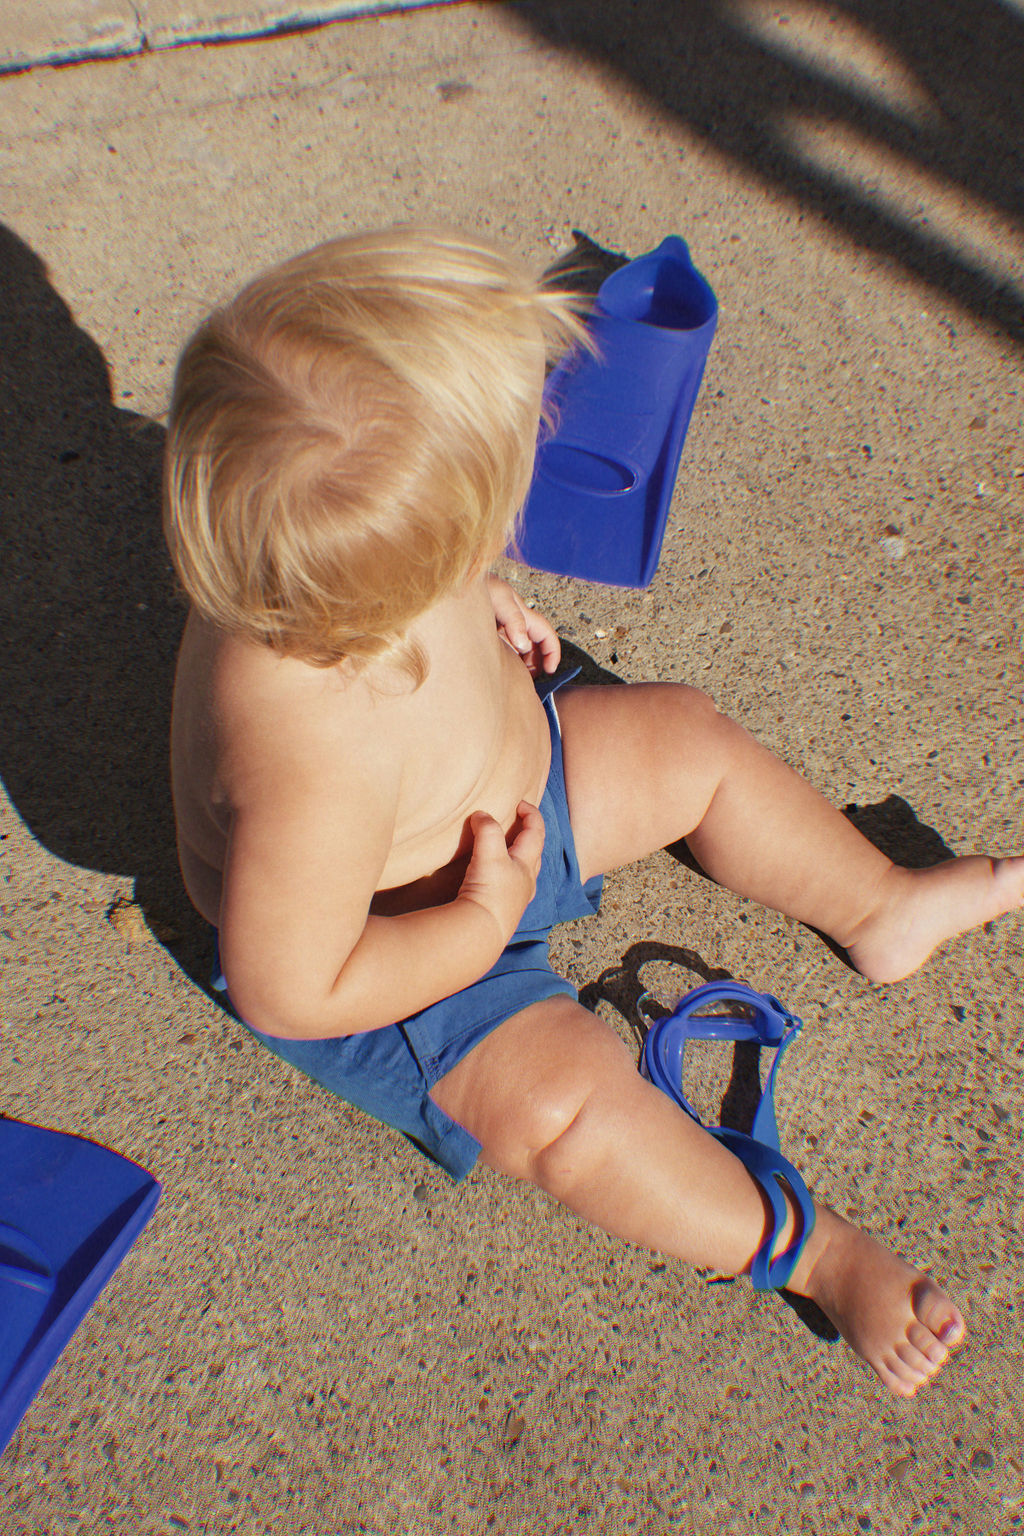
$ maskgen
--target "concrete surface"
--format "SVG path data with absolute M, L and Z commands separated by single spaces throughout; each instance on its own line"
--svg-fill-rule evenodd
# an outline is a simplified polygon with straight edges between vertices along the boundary
M 37 0 L 6 0 L 0 37 L 0 73 L 51 65 L 121 56 L 194 43 L 213 43 L 306 29 L 342 19 L 445 3 L 452 0 L 321 0 L 250 0 L 244 5 L 223 5 L 214 0 L 142 0 L 138 5 L 125 0 L 59 0 L 41 6 Z
M 784 1145 L 822 1194 L 950 1283 L 969 1315 L 972 1341 L 962 1358 L 912 1404 L 892 1402 L 841 1346 L 818 1339 L 782 1300 L 703 1281 L 673 1260 L 625 1249 L 484 1170 L 456 1190 L 408 1146 L 271 1060 L 201 990 L 207 946 L 176 885 L 165 776 L 169 683 L 180 619 L 157 532 L 160 424 L 176 349 L 207 306 L 265 263 L 332 233 L 405 217 L 439 216 L 502 239 L 541 266 L 569 247 L 576 227 L 607 248 L 637 253 L 680 230 L 719 294 L 722 321 L 688 443 L 659 575 L 643 594 L 518 571 L 519 586 L 595 664 L 619 675 L 695 681 L 906 856 L 1020 845 L 1022 793 L 1021 217 L 1012 197 L 1020 144 L 983 107 L 1001 78 L 1019 81 L 1020 37 L 1009 32 L 970 85 L 965 72 L 923 93 L 910 44 L 806 7 L 745 12 L 758 49 L 739 79 L 736 12 L 708 6 L 649 41 L 651 11 L 605 6 L 459 5 L 358 21 L 286 38 L 25 73 L 2 80 L 0 589 L 7 635 L 0 663 L 4 994 L 0 1110 L 105 1141 L 149 1167 L 166 1185 L 159 1212 L 51 1374 L 0 1465 L 4 1533 L 527 1533 L 1011 1532 L 1024 1520 L 1021 1285 L 1022 924 L 1011 919 L 947 946 L 917 978 L 886 989 L 864 985 L 811 933 L 711 887 L 666 853 L 610 879 L 602 915 L 558 933 L 554 959 L 629 1040 L 640 981 L 665 998 L 722 969 L 773 989 L 807 1020 L 780 1096 Z M 790 175 L 780 147 L 799 140 L 814 180 Z M 813 112 L 842 89 L 864 113 Z M 784 68 L 778 111 L 769 121 L 764 82 Z

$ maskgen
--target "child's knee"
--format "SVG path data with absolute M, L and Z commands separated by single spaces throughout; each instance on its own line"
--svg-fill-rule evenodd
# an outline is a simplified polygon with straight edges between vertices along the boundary
M 631 1078 L 636 1076 L 637 1068 L 627 1048 L 617 1034 L 595 1019 L 595 1026 L 568 1032 L 558 1069 L 547 1078 L 540 1091 L 532 1093 L 529 1114 L 530 1127 L 527 1141 L 532 1150 L 539 1151 L 562 1139 L 578 1120 L 583 1109 L 602 1095 L 617 1088 L 625 1075 Z
M 586 1162 L 587 1148 L 602 1138 L 593 1136 L 594 1121 L 617 1113 L 639 1081 L 636 1063 L 622 1040 L 600 1021 L 587 1014 L 579 1029 L 568 1032 L 558 1069 L 547 1078 L 540 1092 L 533 1093 L 522 1126 L 521 1155 L 525 1157 L 527 1177 L 549 1189 L 567 1169 Z
M 740 729 L 732 719 L 720 710 L 715 700 L 708 694 L 699 689 L 686 685 L 679 685 L 685 696 L 684 705 L 687 718 L 703 732 L 717 736 L 728 736 L 733 732 Z
M 603 1096 L 613 1097 L 638 1076 L 635 1061 L 622 1040 L 598 1018 L 568 998 L 560 997 L 532 1007 L 500 1028 L 480 1052 L 474 1065 L 468 1057 L 451 1076 L 465 1079 L 457 1084 L 457 1101 L 445 1084 L 433 1094 L 481 1143 L 483 1160 L 503 1171 L 536 1182 L 536 1168 L 554 1147 L 564 1146 L 587 1109 Z
M 663 722 L 666 732 L 675 735 L 680 745 L 689 751 L 699 745 L 701 754 L 709 764 L 720 759 L 724 762 L 734 750 L 740 737 L 747 738 L 744 729 L 720 711 L 712 698 L 700 689 L 684 684 L 670 684 L 666 686 L 663 707 Z

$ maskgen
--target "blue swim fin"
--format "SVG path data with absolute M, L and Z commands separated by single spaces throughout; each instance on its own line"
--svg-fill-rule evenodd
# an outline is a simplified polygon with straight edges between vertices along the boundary
M 162 1189 L 150 1174 L 120 1155 L 90 1141 L 0 1116 L 0 1453 L 7 1445 L 19 1422 L 70 1337 L 153 1213 Z
M 815 1224 L 815 1206 L 800 1175 L 780 1152 L 774 1102 L 774 1086 L 783 1055 L 803 1026 L 773 995 L 757 992 L 742 983 L 726 981 L 707 983 L 682 997 L 671 1015 L 651 1022 L 645 1040 L 640 1066 L 641 1073 L 676 1102 L 698 1125 L 702 1123 L 683 1090 L 683 1060 L 688 1040 L 747 1042 L 775 1049 L 775 1056 L 749 1134 L 723 1127 L 706 1128 L 740 1160 L 765 1195 L 771 1214 L 761 1243 L 751 1262 L 750 1277 L 755 1290 L 785 1288 Z M 787 1204 L 780 1182 L 788 1186 L 798 1217 L 795 1233 L 784 1252 L 775 1253 L 776 1236 L 787 1219 Z
M 614 271 L 600 287 L 588 325 L 597 348 L 596 357 L 574 352 L 553 371 L 545 389 L 558 421 L 553 435 L 539 445 L 534 478 L 511 554 L 540 569 L 606 583 L 641 587 L 649 584 L 657 567 L 680 456 L 717 321 L 717 301 L 708 283 L 693 267 L 684 240 L 672 235 L 655 250 Z

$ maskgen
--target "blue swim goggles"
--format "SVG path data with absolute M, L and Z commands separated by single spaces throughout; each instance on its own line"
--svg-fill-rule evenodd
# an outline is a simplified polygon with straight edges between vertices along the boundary
M 755 1289 L 783 1289 L 789 1280 L 815 1223 L 815 1208 L 801 1176 L 780 1151 L 774 1101 L 775 1080 L 784 1053 L 802 1028 L 802 1023 L 773 996 L 734 981 L 708 983 L 684 995 L 670 1016 L 651 1021 L 643 1011 L 646 994 L 638 1002 L 638 1012 L 648 1027 L 639 1070 L 699 1124 L 704 1124 L 683 1091 L 683 1060 L 688 1040 L 713 1040 L 731 1043 L 748 1042 L 775 1049 L 776 1053 L 755 1114 L 750 1135 L 722 1126 L 705 1128 L 742 1162 L 765 1195 L 772 1214 L 764 1237 L 752 1261 L 749 1275 Z M 773 1257 L 774 1239 L 787 1218 L 787 1203 L 779 1182 L 786 1183 L 797 1209 L 796 1233 L 786 1250 Z

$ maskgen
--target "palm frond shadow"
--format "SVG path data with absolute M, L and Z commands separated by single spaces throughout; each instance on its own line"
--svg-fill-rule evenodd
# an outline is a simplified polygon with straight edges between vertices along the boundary
M 802 7 L 802 18 L 720 0 L 629 0 L 505 0 L 506 9 L 544 43 L 589 62 L 643 96 L 658 113 L 726 158 L 769 194 L 781 195 L 887 266 L 899 268 L 967 314 L 974 314 L 1021 346 L 1024 341 L 1024 293 L 1017 272 L 1016 246 L 1024 224 L 1024 96 L 1024 17 L 1004 0 L 947 0 L 941 7 L 914 0 L 895 5 L 877 0 L 847 0 L 830 7 Z M 863 63 L 866 49 L 891 79 L 890 89 L 878 91 Z M 681 206 L 685 206 L 688 146 L 680 145 Z M 850 173 L 849 155 L 866 157 L 872 170 Z M 958 216 L 951 220 L 943 211 L 951 194 L 958 199 Z M 993 246 L 989 231 L 996 223 L 1006 234 Z M 918 190 L 907 200 L 907 180 Z M 921 217 L 919 197 L 930 215 Z

